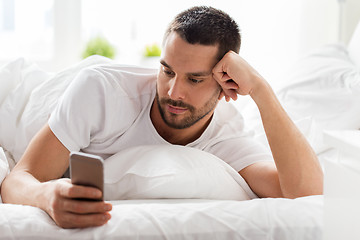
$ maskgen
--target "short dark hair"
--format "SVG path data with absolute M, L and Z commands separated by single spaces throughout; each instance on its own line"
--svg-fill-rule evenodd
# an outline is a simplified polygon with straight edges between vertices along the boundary
M 191 44 L 214 45 L 218 45 L 219 48 L 217 57 L 219 61 L 227 52 L 231 50 L 237 53 L 239 53 L 241 42 L 241 37 L 239 28 L 236 22 L 226 13 L 218 9 L 206 6 L 197 6 L 186 10 L 178 14 L 169 25 L 164 36 L 164 43 L 171 32 L 176 32 L 184 40 Z

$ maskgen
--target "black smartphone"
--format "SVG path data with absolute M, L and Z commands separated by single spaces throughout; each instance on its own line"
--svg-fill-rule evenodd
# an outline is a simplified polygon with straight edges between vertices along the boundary
M 96 155 L 79 152 L 70 152 L 70 177 L 72 183 L 78 185 L 89 186 L 97 188 L 103 193 L 101 199 L 85 199 L 88 200 L 103 200 L 104 190 L 104 161 L 101 157 Z

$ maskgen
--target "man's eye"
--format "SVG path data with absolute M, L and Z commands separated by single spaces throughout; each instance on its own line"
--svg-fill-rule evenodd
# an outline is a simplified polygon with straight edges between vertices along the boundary
M 200 80 L 191 78 L 189 80 L 194 83 L 199 83 L 203 81 L 204 80 Z
M 174 74 L 174 72 L 164 69 L 163 68 L 163 71 L 166 75 L 171 76 L 175 75 Z

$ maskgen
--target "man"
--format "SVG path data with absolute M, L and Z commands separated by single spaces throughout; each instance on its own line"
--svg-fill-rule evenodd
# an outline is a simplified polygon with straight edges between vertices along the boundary
M 69 152 L 77 150 L 100 155 L 106 158 L 123 149 L 137 145 L 152 144 L 177 144 L 198 148 L 216 155 L 236 169 L 259 197 L 287 197 L 291 198 L 322 193 L 322 172 L 315 154 L 305 139 L 286 114 L 269 85 L 247 62 L 238 55 L 240 44 L 240 36 L 238 26 L 227 14 L 210 7 L 195 7 L 179 14 L 170 25 L 165 34 L 160 68 L 156 77 L 152 70 L 114 65 L 85 69 L 68 88 L 56 109 L 52 114 L 48 122 L 31 141 L 22 158 L 3 183 L 1 193 L 4 202 L 36 206 L 46 211 L 59 226 L 66 228 L 96 226 L 105 224 L 110 218 L 111 203 L 103 202 L 79 201 L 74 198 L 98 198 L 102 193 L 94 188 L 72 185 L 69 179 L 61 178 L 69 165 L 68 160 Z M 241 117 L 229 103 L 219 101 L 223 96 L 228 102 L 231 98 L 236 100 L 238 95 L 250 95 L 257 105 L 260 112 L 273 157 L 259 144 L 246 135 Z

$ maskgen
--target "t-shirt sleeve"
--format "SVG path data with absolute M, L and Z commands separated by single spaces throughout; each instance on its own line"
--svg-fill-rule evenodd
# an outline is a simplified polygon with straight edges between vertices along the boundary
M 222 141 L 213 146 L 211 150 L 213 153 L 215 155 L 229 164 L 233 168 L 238 172 L 244 168 L 248 166 L 257 162 L 268 161 L 274 161 L 270 150 L 265 146 L 254 138 L 250 136 L 245 136 L 243 137 L 235 138 Z
M 83 69 L 76 77 L 65 91 L 57 106 L 50 116 L 48 123 L 51 130 L 64 146 L 70 151 L 77 151 L 87 147 L 96 133 L 101 130 L 101 123 L 104 119 L 106 109 L 104 100 L 105 96 L 105 92 L 104 77 L 97 72 L 91 69 Z

